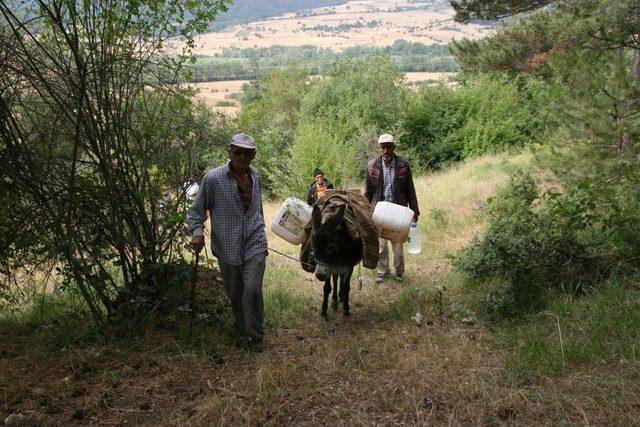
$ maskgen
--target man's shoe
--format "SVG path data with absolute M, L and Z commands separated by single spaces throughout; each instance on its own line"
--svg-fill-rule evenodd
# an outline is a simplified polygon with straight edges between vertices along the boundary
M 377 277 L 376 275 L 375 283 L 379 283 L 377 284 L 384 282 L 385 278 L 386 278 L 386 274 L 378 273 Z
M 399 282 L 403 282 L 404 281 L 403 274 L 401 273 L 396 273 L 394 277 L 395 280 Z

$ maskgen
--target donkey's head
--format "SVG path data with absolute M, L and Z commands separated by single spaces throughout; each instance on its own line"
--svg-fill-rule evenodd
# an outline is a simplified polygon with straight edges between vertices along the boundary
M 345 223 L 345 212 L 347 208 L 347 204 L 331 204 L 324 206 L 322 213 L 318 205 L 314 206 L 312 215 L 313 227 L 313 232 L 311 236 L 311 244 L 315 257 L 316 263 L 315 276 L 322 281 L 326 280 L 330 275 L 351 272 L 354 265 L 358 264 L 362 257 L 362 243 L 360 239 L 350 233 Z

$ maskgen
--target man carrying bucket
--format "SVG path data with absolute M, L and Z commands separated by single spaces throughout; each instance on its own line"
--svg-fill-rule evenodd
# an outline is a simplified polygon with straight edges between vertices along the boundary
M 259 173 L 249 166 L 256 154 L 256 146 L 252 137 L 244 134 L 237 134 L 232 137 L 229 149 L 229 161 L 224 165 L 211 170 L 204 176 L 198 193 L 186 216 L 192 239 L 192 243 L 197 256 L 204 245 L 203 225 L 206 219 L 206 210 L 210 211 L 211 225 L 211 252 L 217 257 L 224 284 L 231 302 L 237 328 L 247 336 L 250 347 L 253 351 L 260 352 L 264 350 L 263 307 L 262 285 L 267 251 L 267 244 L 261 194 L 261 179 Z
M 373 159 L 367 164 L 365 175 L 365 197 L 370 201 L 373 210 L 377 202 L 384 201 L 404 206 L 408 206 L 414 213 L 413 221 L 417 223 L 419 215 L 419 209 L 410 167 L 408 160 L 395 154 L 396 142 L 393 136 L 389 134 L 382 134 L 378 140 L 378 150 L 381 155 Z M 375 283 L 382 283 L 389 273 L 389 261 L 388 240 L 380 238 L 379 243 L 379 251 L 378 272 Z M 395 271 L 394 278 L 398 281 L 403 281 L 404 269 L 403 244 L 391 242 L 393 254 L 393 266 Z

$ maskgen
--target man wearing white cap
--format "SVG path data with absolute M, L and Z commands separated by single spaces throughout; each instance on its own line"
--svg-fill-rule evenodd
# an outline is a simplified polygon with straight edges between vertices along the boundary
M 247 335 L 250 347 L 253 351 L 260 352 L 264 350 L 263 307 L 262 285 L 267 251 L 267 244 L 261 194 L 261 176 L 249 165 L 256 155 L 256 146 L 252 137 L 244 134 L 237 134 L 232 137 L 229 149 L 229 161 L 224 165 L 209 171 L 204 177 L 198 193 L 187 215 L 187 219 L 194 249 L 197 255 L 204 246 L 203 224 L 206 219 L 206 211 L 210 210 L 211 226 L 211 252 L 217 257 L 224 284 L 231 302 L 237 328 Z
M 408 160 L 395 154 L 396 141 L 391 134 L 382 134 L 378 140 L 378 148 L 380 155 L 369 162 L 366 168 L 365 177 L 365 195 L 374 209 L 377 202 L 384 201 L 410 207 L 414 213 L 413 221 L 417 223 L 419 215 L 419 209 L 410 167 Z M 388 240 L 380 238 L 379 249 L 378 274 L 376 278 L 376 283 L 382 283 L 389 274 L 389 261 Z M 403 243 L 391 243 L 393 254 L 394 278 L 398 281 L 403 281 L 404 270 Z

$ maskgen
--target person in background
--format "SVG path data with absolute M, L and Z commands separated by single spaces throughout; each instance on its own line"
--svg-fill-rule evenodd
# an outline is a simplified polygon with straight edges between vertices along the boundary
M 188 228 L 192 236 L 192 244 L 197 256 L 204 246 L 204 236 L 203 227 L 209 210 L 211 223 L 211 252 L 217 257 L 224 285 L 230 300 L 234 315 L 237 329 L 248 337 L 248 343 L 252 351 L 260 352 L 264 351 L 263 305 L 263 294 L 262 289 L 267 251 L 267 243 L 261 193 L 261 176 L 250 165 L 256 154 L 256 145 L 252 137 L 244 134 L 236 134 L 232 138 L 229 148 L 229 162 L 211 170 L 204 176 L 199 190 L 187 215 Z
M 314 177 L 314 181 L 311 185 L 308 191 L 307 196 L 307 204 L 313 206 L 316 201 L 323 196 L 325 191 L 328 189 L 333 189 L 334 187 L 332 183 L 325 179 L 324 174 L 322 170 L 317 167 L 313 172 Z
M 395 154 L 396 142 L 393 136 L 389 134 L 382 134 L 378 140 L 378 150 L 381 155 L 369 161 L 365 173 L 365 196 L 371 204 L 373 211 L 377 202 L 384 201 L 410 207 L 414 213 L 413 221 L 417 222 L 420 213 L 410 167 L 408 160 Z M 375 283 L 382 283 L 389 274 L 389 261 L 388 240 L 380 238 L 379 243 L 379 251 L 378 272 Z M 391 243 L 393 253 L 394 279 L 402 282 L 405 269 L 403 251 L 403 243 Z

